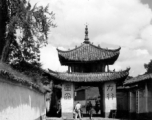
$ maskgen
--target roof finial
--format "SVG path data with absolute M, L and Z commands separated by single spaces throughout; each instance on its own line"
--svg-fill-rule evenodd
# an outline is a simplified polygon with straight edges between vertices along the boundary
M 86 23 L 85 34 L 85 38 L 84 41 L 85 39 L 84 43 L 90 43 L 88 36 L 88 25 Z

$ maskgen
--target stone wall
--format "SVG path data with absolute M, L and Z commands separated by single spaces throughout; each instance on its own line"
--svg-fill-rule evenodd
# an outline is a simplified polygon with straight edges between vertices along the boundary
M 150 80 L 147 84 L 148 90 L 148 112 L 152 112 L 152 82 Z
M 128 98 L 129 94 L 127 90 L 122 90 L 121 89 L 117 90 L 117 94 L 116 92 L 117 98 L 117 113 L 116 117 L 119 118 L 128 118 L 129 108 L 129 96 Z
M 131 91 L 130 94 L 130 113 L 136 113 L 136 92 L 135 91 Z
M 138 105 L 139 109 L 138 107 L 138 111 L 139 115 L 141 113 L 146 113 L 147 112 L 146 109 L 146 103 L 147 105 L 146 100 L 146 93 L 145 89 L 140 89 L 138 90 L 139 92 L 139 96 L 138 100 L 139 98 L 138 103 L 139 101 Z
M 126 91 L 119 91 L 121 90 L 117 91 L 117 95 L 116 93 L 117 97 L 117 110 L 124 111 L 128 111 L 128 101 L 129 103 L 128 98 L 128 92 Z
M 134 91 L 130 90 L 130 95 L 129 97 L 130 101 L 129 106 L 130 118 L 145 119 L 152 119 L 152 89 L 151 85 L 152 87 L 152 83 L 151 81 L 147 81 L 143 83 L 138 85 L 138 88 L 134 89 Z
M 0 78 L 0 120 L 42 120 L 46 112 L 45 107 L 45 101 L 44 94 L 34 89 L 21 85 L 21 84 L 9 81 L 1 77 Z

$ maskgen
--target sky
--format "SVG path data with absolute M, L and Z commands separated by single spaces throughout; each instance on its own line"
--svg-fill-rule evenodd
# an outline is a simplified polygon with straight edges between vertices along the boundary
M 48 45 L 41 49 L 41 61 L 44 69 L 51 69 L 55 71 L 63 72 L 67 70 L 67 66 L 61 66 L 59 61 L 58 56 L 56 49 L 57 48 L 64 50 L 72 49 L 80 45 L 84 40 L 84 36 L 85 36 L 84 32 L 86 23 L 88 24 L 90 42 L 95 45 L 99 45 L 104 48 L 116 49 L 120 46 L 121 47 L 120 54 L 115 64 L 110 66 L 111 70 L 115 69 L 116 71 L 123 70 L 130 66 L 130 76 L 136 76 L 145 72 L 144 64 L 149 62 L 152 57 L 152 0 L 31 0 L 31 4 L 37 3 L 37 5 L 41 5 L 45 6 L 49 3 L 49 11 L 53 11 L 55 14 L 55 19 L 54 21 L 57 25 L 56 29 L 51 27 L 48 40 Z

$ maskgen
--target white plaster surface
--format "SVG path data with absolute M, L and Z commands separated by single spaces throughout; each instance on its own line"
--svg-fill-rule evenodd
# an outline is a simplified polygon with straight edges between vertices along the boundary
M 107 113 L 108 113 L 112 110 L 116 110 L 116 104 L 117 106 L 116 99 L 116 84 L 113 82 L 107 82 L 109 83 L 105 83 L 104 88 L 104 93 L 105 99 L 104 97 L 105 101 L 104 99 L 105 103 L 105 106 L 104 106 L 106 114 Z
M 61 102 L 62 108 L 61 106 L 62 110 L 62 113 L 73 113 L 74 101 L 74 85 L 71 83 L 63 83 L 62 86 L 62 95 Z
M 6 82 L 4 82 L 5 80 L 1 78 L 0 79 L 0 120 L 40 120 L 40 117 L 44 115 L 45 115 L 46 110 L 45 109 L 45 100 L 44 95 L 40 93 L 25 87 L 21 85 L 20 86 L 18 85 Z

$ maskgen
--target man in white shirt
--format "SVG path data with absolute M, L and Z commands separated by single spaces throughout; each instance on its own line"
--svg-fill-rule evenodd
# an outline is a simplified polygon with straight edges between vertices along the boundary
M 80 120 L 81 120 L 81 105 L 78 101 L 77 104 L 75 106 L 75 118 L 76 120 L 79 115 Z

